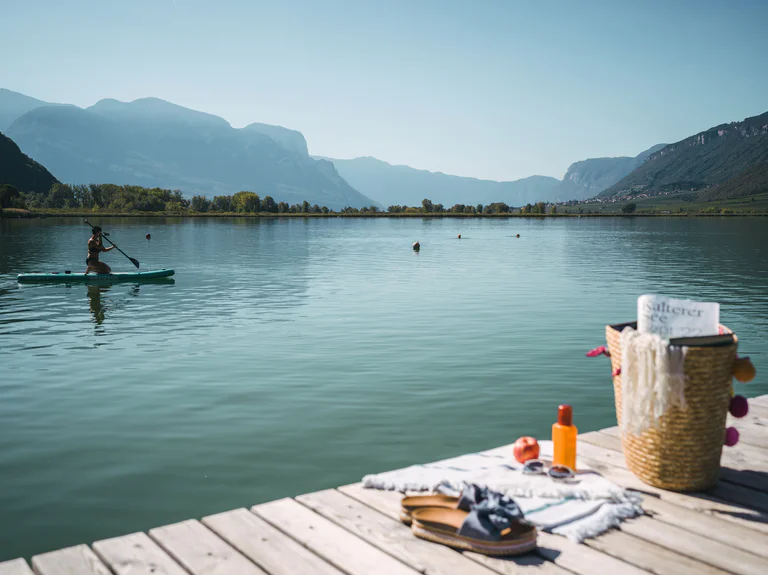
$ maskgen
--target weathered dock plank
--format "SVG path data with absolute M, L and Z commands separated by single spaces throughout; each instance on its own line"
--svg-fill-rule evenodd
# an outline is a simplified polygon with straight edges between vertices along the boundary
M 188 520 L 182 522 L 150 530 L 149 535 L 165 550 L 193 575 L 229 575 L 237 573 L 239 575 L 265 575 L 264 571 L 196 520 Z
M 747 420 L 762 426 L 768 425 L 768 407 L 754 404 L 750 400 L 748 414 L 743 418 L 735 418 L 736 421 L 742 421 Z
M 145 533 L 140 532 L 123 536 L 94 542 L 92 548 L 107 566 L 117 575 L 136 575 L 143 574 L 166 575 L 189 575 L 186 571 L 151 539 Z
M 38 575 L 111 575 L 110 571 L 99 559 L 90 548 L 85 545 L 79 545 L 35 556 L 31 559 L 34 572 Z
M 756 397 L 747 399 L 751 408 L 753 405 L 767 409 L 768 409 L 768 394 Z
M 721 571 L 685 557 L 672 560 L 673 553 L 643 540 L 628 536 L 624 538 L 612 538 L 604 543 L 598 550 L 606 553 L 612 557 L 601 558 L 587 550 L 585 554 L 594 562 L 598 560 L 600 565 L 612 565 L 624 572 L 635 572 L 639 569 L 652 568 L 653 572 L 674 574 L 681 563 L 688 565 L 689 573 L 723 573 Z M 341 487 L 340 491 L 362 500 L 374 507 L 383 509 L 396 518 L 399 507 L 399 493 L 363 489 L 359 484 Z M 567 548 L 569 542 L 561 537 L 544 534 L 539 534 L 540 554 L 551 557 L 560 557 L 556 548 L 562 545 Z M 562 558 L 560 562 L 565 562 L 562 567 L 580 573 L 595 573 L 600 571 L 590 571 L 581 560 Z M 514 573 L 532 572 L 524 566 L 516 566 Z M 631 553 L 626 550 L 627 537 L 635 548 Z M 515 558 L 510 558 L 503 563 L 510 564 Z M 624 564 L 618 564 L 617 560 Z M 578 571 L 583 567 L 584 571 Z
M 743 446 L 739 454 L 728 457 L 723 456 L 723 460 L 736 468 L 726 466 L 721 468 L 721 482 L 711 494 L 718 492 L 724 494 L 728 493 L 732 497 L 740 497 L 738 487 L 730 487 L 728 483 L 763 492 L 757 496 L 751 495 L 747 491 L 745 496 L 749 498 L 748 503 L 761 509 L 768 510 L 768 473 L 759 469 L 762 464 L 753 458 L 753 466 L 746 462 L 748 450 L 763 451 L 751 446 Z M 617 461 L 623 467 L 627 467 L 622 451 L 621 440 L 616 436 L 601 431 L 584 434 L 579 436 L 580 444 L 587 443 L 607 450 L 614 453 Z
M 768 534 L 768 515 L 747 505 L 728 501 L 706 494 L 699 493 L 689 494 L 667 491 L 653 487 L 642 482 L 627 469 L 616 465 L 616 453 L 589 444 L 582 441 L 579 445 L 580 454 L 579 461 L 620 486 L 658 497 L 662 500 L 699 512 L 710 513 L 723 519 L 763 533 Z
M 17 559 L 0 563 L 0 575 L 33 575 L 32 571 L 22 558 Z
M 342 575 L 342 572 L 287 535 L 283 533 L 253 513 L 243 508 L 205 517 L 201 522 L 271 575 L 292 575 L 306 573 L 316 575 Z
M 759 511 L 764 517 L 768 512 L 768 492 L 751 489 L 743 486 L 730 483 L 722 480 L 718 485 L 702 496 L 711 496 L 728 501 L 740 504 L 745 507 Z
M 652 497 L 645 497 L 642 507 L 648 512 L 652 514 L 655 520 L 668 523 L 705 537 L 760 556 L 768 559 L 768 538 L 757 531 L 725 520 L 704 511 L 696 511 L 670 503 L 660 498 Z
M 505 575 L 564 575 L 570 572 L 558 566 L 535 553 L 506 558 L 496 558 L 470 552 L 462 552 L 463 555 L 496 571 Z M 394 520 L 398 520 L 401 494 L 395 492 L 365 489 L 358 483 L 338 488 L 340 492 L 367 505 Z
M 768 456 L 768 451 L 752 445 L 738 445 L 738 449 L 725 447 L 723 449 L 722 461 L 724 465 L 721 469 L 721 479 L 728 482 L 758 490 L 768 492 Z M 581 435 L 579 440 L 614 451 L 622 452 L 621 441 L 617 427 Z
M 727 421 L 727 425 L 736 427 L 740 435 L 739 444 L 743 443 L 764 449 L 768 446 L 768 416 L 766 418 L 752 414 L 748 414 L 745 418 L 735 418 L 729 415 Z
M 420 572 L 428 574 L 443 573 L 460 573 L 468 575 L 493 575 L 493 571 L 475 562 L 450 548 L 425 541 L 414 536 L 407 526 L 335 490 L 327 490 L 299 496 L 296 500 L 340 526 L 362 538 L 378 548 Z
M 350 575 L 413 575 L 418 572 L 355 535 L 342 528 L 292 499 L 282 499 L 276 501 L 255 506 L 252 511 L 283 532 L 288 534 L 317 554 L 338 567 Z
M 721 468 L 721 479 L 733 483 L 754 489 L 768 491 L 768 482 L 763 475 L 749 471 L 755 469 L 760 470 L 763 466 L 768 466 L 768 463 L 762 462 L 763 454 L 755 446 L 743 445 L 737 452 L 732 448 L 724 448 L 722 459 L 725 466 Z M 580 441 L 584 442 L 622 454 L 621 462 L 625 467 L 626 463 L 623 457 L 621 440 L 619 436 L 617 428 L 609 428 L 601 431 L 583 434 L 579 436 Z
M 584 543 L 592 548 L 608 554 L 658 575 L 723 575 L 729 572 L 690 559 L 687 557 L 633 536 L 618 530 L 614 530 L 604 534 L 597 538 L 588 540 Z
M 729 572 L 744 575 L 765 575 L 768 571 L 768 560 L 764 558 L 711 539 L 698 535 L 663 522 L 655 521 L 647 517 L 642 517 L 627 521 L 620 526 L 622 531 L 636 536 L 683 555 L 715 566 Z
M 645 574 L 646 570 L 586 545 L 580 545 L 560 536 L 544 533 L 539 533 L 539 553 L 556 564 L 579 575 L 593 575 L 598 573 L 630 575 Z

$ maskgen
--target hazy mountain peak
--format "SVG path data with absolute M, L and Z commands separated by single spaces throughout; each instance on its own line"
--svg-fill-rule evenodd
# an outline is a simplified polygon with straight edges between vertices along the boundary
M 124 119 L 132 119 L 154 121 L 176 121 L 199 125 L 208 125 L 218 127 L 230 127 L 229 123 L 224 119 L 214 115 L 184 107 L 155 97 L 148 97 L 126 102 L 110 98 L 103 99 L 87 109 L 91 112 L 110 117 Z
M 46 165 L 62 180 L 71 183 L 100 182 L 180 189 L 188 195 L 199 193 L 216 195 L 248 190 L 289 203 L 307 201 L 334 208 L 369 205 L 373 202 L 354 189 L 338 175 L 330 163 L 313 161 L 307 154 L 288 151 L 283 143 L 254 129 L 246 131 L 233 128 L 221 118 L 172 104 L 156 98 L 146 98 L 130 102 L 105 99 L 87 109 L 39 106 L 18 117 L 7 134 L 16 141 L 21 149 Z M 294 142 L 307 146 L 300 133 L 278 127 L 271 127 Z
M 4 88 L 0 88 L 0 101 L 5 105 L 14 104 L 18 105 L 23 104 L 35 104 L 38 106 L 47 105 L 47 102 L 10 90 Z
M 243 130 L 258 132 L 271 138 L 285 149 L 303 155 L 308 155 L 308 149 L 306 140 L 301 132 L 280 126 L 267 124 L 256 122 L 246 126 Z
M 572 186 L 574 199 L 584 199 L 594 196 L 620 180 L 644 163 L 651 154 L 665 147 L 666 144 L 657 144 L 633 157 L 613 157 L 591 158 L 573 163 L 568 169 L 563 179 L 564 184 Z
M 644 161 L 651 155 L 667 146 L 667 144 L 663 143 L 655 145 L 648 149 L 642 152 L 636 156 L 636 159 Z
M 49 103 L 5 88 L 0 88 L 0 131 L 6 131 L 15 120 L 33 109 L 45 106 L 71 106 L 64 104 Z

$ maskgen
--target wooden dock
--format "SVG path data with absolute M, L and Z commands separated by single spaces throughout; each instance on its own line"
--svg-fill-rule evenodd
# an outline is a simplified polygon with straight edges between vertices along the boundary
M 643 484 L 626 468 L 616 427 L 582 434 L 579 442 L 580 466 L 594 469 L 621 486 L 643 492 L 646 516 L 624 522 L 619 528 L 579 545 L 557 535 L 540 533 L 538 552 L 515 558 L 499 559 L 451 549 L 418 539 L 398 519 L 400 494 L 363 489 L 360 483 L 234 510 L 124 536 L 34 556 L 29 564 L 23 559 L 0 563 L 0 575 L 141 575 L 304 575 L 371 575 L 460 574 L 464 575 L 557 574 L 719 574 L 768 575 L 768 395 L 750 400 L 750 415 L 735 422 L 742 439 L 735 448 L 723 448 L 723 469 L 719 485 L 708 493 L 684 494 L 664 491 Z M 511 450 L 511 445 L 489 451 Z

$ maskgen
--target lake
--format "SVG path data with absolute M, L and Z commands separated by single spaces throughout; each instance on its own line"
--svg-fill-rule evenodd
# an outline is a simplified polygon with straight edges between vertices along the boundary
M 173 284 L 18 285 L 17 272 L 83 270 L 89 229 L 78 219 L 0 220 L 0 561 L 101 539 L 273 499 L 359 481 L 363 475 L 513 442 L 521 434 L 547 438 L 559 403 L 572 403 L 578 429 L 586 432 L 615 424 L 609 360 L 583 356 L 588 349 L 604 344 L 605 324 L 635 320 L 637 296 L 647 292 L 721 302 L 721 321 L 740 336 L 740 354 L 753 356 L 758 379 L 736 389 L 748 397 L 768 392 L 768 291 L 768 219 L 759 218 L 379 219 L 327 218 L 246 219 L 93 218 L 126 253 L 142 262 L 142 269 L 175 268 Z M 116 272 L 134 269 L 117 250 L 101 256 Z

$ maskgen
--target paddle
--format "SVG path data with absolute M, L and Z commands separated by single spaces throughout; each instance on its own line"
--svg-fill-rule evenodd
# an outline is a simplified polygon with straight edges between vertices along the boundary
M 113 242 L 107 238 L 105 233 L 102 232 L 102 238 L 104 239 L 117 249 L 121 253 L 130 260 L 133 265 L 139 270 L 140 265 L 139 261 L 131 257 L 126 254 Z M 87 224 L 93 229 L 94 227 L 88 220 L 84 220 L 86 224 Z

